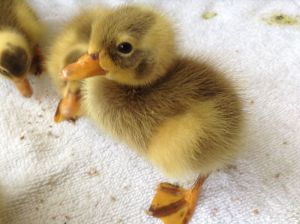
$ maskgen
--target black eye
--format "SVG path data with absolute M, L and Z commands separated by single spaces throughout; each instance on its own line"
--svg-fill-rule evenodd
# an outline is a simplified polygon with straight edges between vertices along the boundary
M 132 50 L 133 48 L 131 44 L 127 42 L 122 42 L 124 43 L 119 44 L 117 48 L 120 53 L 125 54 L 129 54 Z
M 2 69 L 0 69 L 0 74 L 4 75 L 5 76 L 10 76 L 8 72 Z

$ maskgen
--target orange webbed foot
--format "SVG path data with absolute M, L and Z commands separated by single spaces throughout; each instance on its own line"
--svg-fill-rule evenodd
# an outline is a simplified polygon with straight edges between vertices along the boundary
M 158 186 L 156 194 L 153 200 L 150 208 L 148 214 L 154 217 L 158 218 L 162 220 L 164 224 L 187 224 L 192 217 L 195 210 L 201 189 L 204 182 L 206 178 L 204 177 L 199 177 L 195 183 L 192 188 L 187 190 L 181 187 L 167 183 L 162 183 Z
M 80 116 L 80 94 L 79 92 L 75 93 L 70 93 L 70 91 L 67 95 L 62 98 L 58 105 L 55 115 L 54 120 L 57 123 L 61 123 L 59 122 L 66 121 L 75 122 Z

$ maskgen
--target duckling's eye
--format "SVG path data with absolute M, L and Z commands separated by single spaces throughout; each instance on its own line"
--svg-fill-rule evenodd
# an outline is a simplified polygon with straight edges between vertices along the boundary
M 0 69 L 0 74 L 7 76 L 9 76 L 9 74 L 6 70 Z
M 120 44 L 117 46 L 118 51 L 123 54 L 128 54 L 132 52 L 133 48 L 131 44 L 127 42 L 124 42 Z

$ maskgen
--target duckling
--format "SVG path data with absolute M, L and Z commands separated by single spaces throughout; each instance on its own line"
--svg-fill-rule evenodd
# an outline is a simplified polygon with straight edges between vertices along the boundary
M 42 57 L 39 46 L 40 41 L 43 39 L 45 31 L 45 26 L 38 18 L 25 0 L 5 0 L 0 2 L 0 73 L 5 77 L 13 81 L 16 87 L 24 97 L 30 97 L 32 94 L 32 89 L 26 76 L 30 69 L 34 70 L 35 74 L 42 74 Z
M 76 120 L 81 115 L 80 104 L 80 81 L 65 81 L 61 79 L 61 73 L 64 67 L 65 67 L 69 64 L 76 62 L 79 58 L 87 52 L 92 28 L 92 22 L 96 17 L 99 21 L 106 11 L 105 7 L 96 7 L 98 8 L 84 10 L 70 20 L 56 37 L 51 45 L 46 61 L 46 66 L 48 73 L 58 92 L 61 95 L 62 99 L 58 105 L 54 120 L 58 122 L 65 120 Z
M 155 10 L 137 6 L 122 6 L 113 10 L 101 21 L 94 23 L 88 51 L 78 62 L 68 66 L 63 72 L 63 79 L 70 80 L 85 79 L 82 92 L 83 105 L 86 115 L 101 128 L 119 140 L 126 143 L 133 149 L 157 166 L 168 176 L 180 179 L 195 174 L 200 174 L 194 185 L 188 190 L 164 182 L 158 186 L 158 191 L 149 210 L 149 214 L 162 219 L 166 224 L 187 223 L 191 218 L 194 211 L 201 188 L 207 176 L 214 171 L 228 165 L 237 154 L 239 150 L 240 133 L 242 129 L 243 117 L 241 100 L 231 82 L 225 76 L 210 65 L 177 53 L 176 46 L 175 34 L 167 17 Z

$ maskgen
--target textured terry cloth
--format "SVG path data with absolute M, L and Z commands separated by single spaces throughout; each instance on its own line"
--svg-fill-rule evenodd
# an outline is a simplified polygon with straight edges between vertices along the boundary
M 300 1 L 276 0 L 272 1 L 228 0 L 223 1 L 193 0 L 180 1 L 152 0 L 150 1 L 139 1 L 159 8 L 170 16 L 177 28 L 178 46 L 181 52 L 208 61 L 224 71 L 236 83 L 245 102 L 245 110 L 247 114 L 247 132 L 243 149 L 244 153 L 230 167 L 212 174 L 206 182 L 191 224 L 209 223 L 294 224 L 300 224 L 300 70 Z M 81 119 L 75 124 L 65 123 L 57 125 L 53 123 L 53 116 L 59 98 L 49 83 L 49 79 L 45 76 L 30 78 L 34 91 L 34 96 L 30 99 L 25 99 L 20 96 L 10 82 L 0 78 L 0 195 L 1 201 L 0 216 L 4 223 L 21 224 L 121 224 L 157 224 L 161 222 L 148 216 L 143 212 L 149 207 L 158 181 L 173 181 L 166 178 L 155 168 L 127 148 L 97 129 L 86 119 Z M 83 0 L 31 0 L 30 2 L 44 21 L 50 25 L 52 31 L 57 31 L 59 26 L 81 8 L 97 4 L 97 1 Z M 98 1 L 112 6 L 135 1 L 115 1 Z

